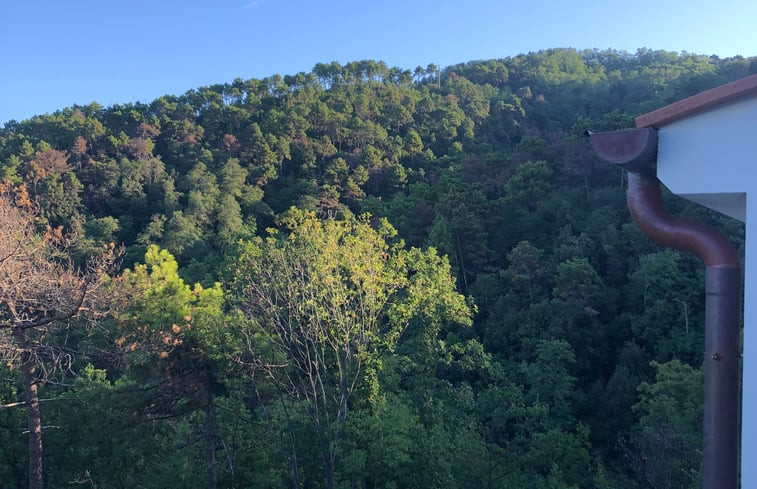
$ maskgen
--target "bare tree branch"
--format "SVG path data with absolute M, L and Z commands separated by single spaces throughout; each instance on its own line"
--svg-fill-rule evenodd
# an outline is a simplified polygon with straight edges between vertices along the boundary
M 0 183 L 0 283 L 0 359 L 9 366 L 20 368 L 25 401 L 20 404 L 12 403 L 3 407 L 23 405 L 26 409 L 28 441 L 29 473 L 29 489 L 43 488 L 42 463 L 42 427 L 37 383 L 51 378 L 56 372 L 71 370 L 73 353 L 55 342 L 57 331 L 66 333 L 64 324 L 83 310 L 97 310 L 97 289 L 103 284 L 107 272 L 115 267 L 117 255 L 114 245 L 107 247 L 103 254 L 90 261 L 83 272 L 75 268 L 68 253 L 70 242 L 60 228 L 48 228 L 38 233 L 35 222 L 35 210 L 24 187 L 15 187 L 6 180 Z M 51 168 L 61 168 L 59 155 L 50 152 L 48 162 Z

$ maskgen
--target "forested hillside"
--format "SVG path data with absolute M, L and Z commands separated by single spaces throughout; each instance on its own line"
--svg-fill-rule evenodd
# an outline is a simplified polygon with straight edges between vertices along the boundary
M 508 58 L 404 70 L 375 61 L 317 64 L 311 72 L 224 83 L 137 104 L 76 106 L 27 120 L 5 122 L 0 140 L 0 488 L 27 488 L 29 465 L 40 450 L 45 487 L 162 488 L 451 488 L 618 489 L 699 487 L 703 328 L 703 267 L 695 256 L 658 248 L 632 224 L 625 206 L 624 174 L 595 158 L 583 131 L 631 128 L 635 116 L 757 71 L 757 58 L 722 58 L 641 49 L 635 53 L 556 49 Z M 738 248 L 743 246 L 743 225 L 666 194 L 670 212 L 705 219 L 726 232 Z M 43 442 L 33 442 L 35 410 Z

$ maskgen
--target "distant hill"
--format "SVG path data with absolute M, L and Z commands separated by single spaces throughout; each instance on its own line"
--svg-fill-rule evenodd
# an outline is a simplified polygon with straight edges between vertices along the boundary
M 431 339 L 409 326 L 375 377 L 381 397 L 362 384 L 337 449 L 336 481 L 343 487 L 495 487 L 578 488 L 694 487 L 698 476 L 698 389 L 703 333 L 702 274 L 696 257 L 660 250 L 630 224 L 623 197 L 624 175 L 596 160 L 583 131 L 631 128 L 635 116 L 757 71 L 757 58 L 723 58 L 641 49 L 636 52 L 554 49 L 501 59 L 473 61 L 440 69 L 433 65 L 409 71 L 370 60 L 316 65 L 311 72 L 229 82 L 162 97 L 148 104 L 78 106 L 6 125 L 0 130 L 0 179 L 24 186 L 38 207 L 39 227 L 49 224 L 77 237 L 71 249 L 77 263 L 111 242 L 124 245 L 124 268 L 143 261 L 150 245 L 157 245 L 174 256 L 183 281 L 231 289 L 233 264 L 246 243 L 281 232 L 302 212 L 325 219 L 370 213 L 373 224 L 386 217 L 405 247 L 433 248 L 448 258 L 458 288 L 475 311 L 470 329 L 444 321 Z M 282 411 L 282 399 L 261 387 L 256 393 L 239 371 L 229 367 L 215 379 L 220 432 L 238 445 L 218 450 L 221 479 L 240 487 L 292 487 L 292 465 L 299 462 L 302 487 L 323 487 L 317 442 L 307 410 L 291 398 L 291 413 Z M 194 448 L 204 425 L 199 413 L 174 422 L 156 418 L 133 442 L 143 465 L 156 474 L 162 463 L 202 478 L 202 448 Z M 725 230 L 737 245 L 744 243 L 742 225 L 666 195 L 672 211 L 696 215 Z M 87 454 L 78 451 L 70 461 L 51 455 L 46 470 L 68 477 L 66 463 L 85 469 Z M 106 370 L 109 382 L 130 376 L 129 370 L 93 356 L 87 360 Z M 0 452 L 2 480 L 18 463 L 21 447 Z M 123 468 L 99 476 L 103 488 L 116 479 Z M 269 440 L 254 448 L 242 442 L 245 437 Z M 20 420 L 7 418 L 4 425 L 20 432 Z M 182 430 L 184 438 L 172 440 L 167 428 Z M 113 426 L 136 437 L 132 425 Z M 115 457 L 126 448 L 107 445 Z M 9 382 L 0 395 L 14 397 Z M 62 446 L 52 430 L 50 446 Z M 50 395 L 71 396 L 64 387 Z

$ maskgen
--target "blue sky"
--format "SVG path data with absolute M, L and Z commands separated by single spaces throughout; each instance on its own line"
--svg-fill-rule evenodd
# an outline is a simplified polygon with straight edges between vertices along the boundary
M 234 80 L 310 71 L 316 63 L 336 61 L 342 63 L 365 59 L 384 60 L 388 65 L 408 69 L 433 63 L 443 66 L 478 59 L 500 58 L 553 47 L 610 48 L 632 52 L 641 47 L 727 56 L 757 56 L 757 2 L 746 0 L 640 0 L 621 2 L 606 0 L 434 0 L 183 0 L 131 0 L 125 3 L 106 0 L 6 0 L 0 12 L 0 124 L 95 101 L 106 106 L 117 103 L 148 102 L 164 94 L 180 95 L 190 89 Z

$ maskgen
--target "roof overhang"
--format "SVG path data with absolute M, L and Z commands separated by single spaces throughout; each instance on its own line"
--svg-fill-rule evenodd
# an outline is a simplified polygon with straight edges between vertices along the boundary
M 636 126 L 640 128 L 655 128 L 658 134 L 657 176 L 673 193 L 744 222 L 746 221 L 746 193 L 757 192 L 757 181 L 751 177 L 757 167 L 757 75 L 752 75 L 698 94 L 636 118 Z
M 663 126 L 698 113 L 703 112 L 734 101 L 757 94 L 757 74 L 755 74 L 714 88 L 700 93 L 638 117 L 634 120 L 637 128 L 644 128 L 649 127 L 658 129 Z

